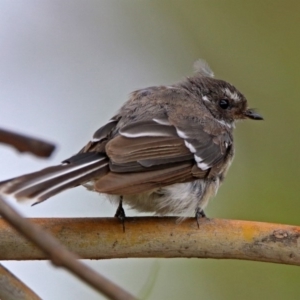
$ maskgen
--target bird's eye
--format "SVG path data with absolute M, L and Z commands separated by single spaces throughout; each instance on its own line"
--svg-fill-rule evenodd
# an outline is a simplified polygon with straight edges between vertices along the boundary
M 226 99 L 221 99 L 219 102 L 219 106 L 223 109 L 227 109 L 229 106 L 229 101 Z

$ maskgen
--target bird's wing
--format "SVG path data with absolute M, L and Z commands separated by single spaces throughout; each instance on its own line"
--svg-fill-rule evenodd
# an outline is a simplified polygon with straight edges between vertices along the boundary
M 119 131 L 119 135 L 110 140 L 106 146 L 106 152 L 112 163 L 116 168 L 119 166 L 119 170 L 115 169 L 116 172 L 122 172 L 122 166 L 128 163 L 138 163 L 143 168 L 147 168 L 165 164 L 193 160 L 201 170 L 205 170 L 209 169 L 220 162 L 226 154 L 232 143 L 231 135 L 220 127 L 219 134 L 212 135 L 208 133 L 203 123 L 190 120 L 176 120 L 176 123 L 170 121 L 166 116 L 145 121 L 134 122 L 124 126 Z
M 228 153 L 229 139 L 226 135 L 214 136 L 207 133 L 203 128 L 203 124 L 177 120 L 175 125 L 165 115 L 161 117 L 145 121 L 133 122 L 120 128 L 119 134 L 110 140 L 106 145 L 105 149 L 110 161 L 110 172 L 98 180 L 95 185 L 95 189 L 100 192 L 115 194 L 133 194 L 176 183 L 189 181 L 201 178 L 206 178 L 213 167 L 219 165 Z

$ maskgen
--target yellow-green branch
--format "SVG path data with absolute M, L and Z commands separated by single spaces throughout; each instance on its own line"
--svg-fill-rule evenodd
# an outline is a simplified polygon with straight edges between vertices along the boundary
M 175 218 L 142 217 L 138 218 L 127 218 L 125 222 L 126 232 L 123 232 L 122 225 L 117 218 L 74 218 L 29 219 L 48 231 L 70 250 L 85 259 L 98 259 L 140 257 L 185 257 L 250 260 L 295 265 L 300 265 L 300 227 L 287 225 L 258 222 L 215 219 L 201 219 L 199 230 L 194 218 L 189 218 L 178 224 Z M 26 260 L 47 259 L 45 255 L 32 244 L 23 238 L 4 221 L 0 219 L 0 260 Z

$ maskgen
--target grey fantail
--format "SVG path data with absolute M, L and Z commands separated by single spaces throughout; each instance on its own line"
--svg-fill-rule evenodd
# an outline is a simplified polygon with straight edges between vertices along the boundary
M 165 86 L 154 86 L 135 91 L 130 95 L 129 99 L 107 123 L 95 132 L 91 141 L 77 154 L 57 165 L 43 170 L 4 181 L 0 183 L 0 193 L 11 194 L 19 200 L 34 198 L 37 204 L 64 190 L 80 185 L 86 186 L 90 190 L 108 195 L 110 200 L 120 203 L 117 215 L 122 217 L 122 202 L 139 211 L 163 215 L 168 214 L 183 215 L 196 214 L 197 218 L 203 214 L 203 210 L 211 197 L 215 195 L 226 174 L 234 155 L 233 130 L 235 126 L 235 121 L 244 119 L 263 120 L 258 113 L 248 107 L 246 98 L 232 85 L 222 80 L 216 79 L 207 64 L 203 60 L 195 63 L 195 74 L 176 84 Z

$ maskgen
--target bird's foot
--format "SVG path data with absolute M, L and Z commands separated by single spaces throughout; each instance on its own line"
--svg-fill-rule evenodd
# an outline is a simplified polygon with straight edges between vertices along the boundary
M 195 217 L 197 224 L 199 230 L 200 226 L 199 221 L 201 218 L 206 218 L 206 216 L 203 210 L 204 209 L 198 208 L 197 208 L 195 213 Z
M 122 222 L 123 228 L 123 232 L 125 232 L 125 219 L 126 217 L 125 212 L 123 208 L 122 201 L 123 203 L 123 198 L 121 195 L 120 200 L 118 207 L 114 216 L 115 217 L 116 217 Z

